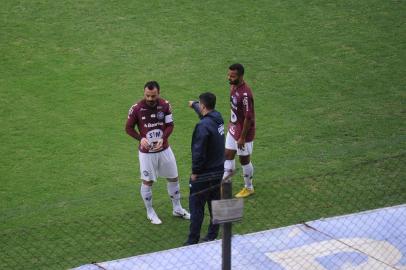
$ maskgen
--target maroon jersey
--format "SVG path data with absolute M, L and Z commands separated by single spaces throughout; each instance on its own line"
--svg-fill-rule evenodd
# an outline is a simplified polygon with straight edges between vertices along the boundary
M 254 140 L 255 134 L 255 116 L 253 95 L 251 89 L 245 82 L 239 86 L 231 85 L 230 97 L 231 109 L 231 116 L 229 125 L 228 130 L 235 140 L 239 140 L 243 128 L 243 124 L 245 119 L 250 119 L 251 123 L 246 137 L 246 142 L 250 142 Z
M 130 108 L 126 125 L 126 131 L 129 135 L 138 140 L 145 137 L 151 145 L 161 139 L 163 139 L 163 147 L 159 151 L 169 148 L 168 138 L 173 129 L 173 123 L 171 107 L 168 101 L 159 98 L 156 105 L 153 107 L 147 105 L 144 99 L 139 101 Z M 158 152 L 155 150 L 142 148 L 140 144 L 139 150 L 145 153 Z M 134 130 L 135 126 L 137 126 L 139 133 Z

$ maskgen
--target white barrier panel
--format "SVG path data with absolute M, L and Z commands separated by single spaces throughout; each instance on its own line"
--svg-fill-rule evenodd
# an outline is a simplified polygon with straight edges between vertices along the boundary
M 288 270 L 351 270 L 389 269 L 406 270 L 406 204 L 393 207 L 385 208 L 332 218 L 318 220 L 301 224 L 244 235 L 234 235 L 232 239 L 232 269 L 244 270 L 257 269 Z M 93 270 L 154 269 L 158 270 L 179 269 L 183 270 L 196 269 L 221 269 L 221 240 L 211 242 L 152 253 L 108 262 L 98 263 L 102 268 L 95 265 L 85 265 L 74 269 L 76 270 Z

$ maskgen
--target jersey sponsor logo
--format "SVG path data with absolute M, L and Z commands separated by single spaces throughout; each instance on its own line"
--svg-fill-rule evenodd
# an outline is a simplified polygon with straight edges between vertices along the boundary
M 144 124 L 144 127 L 147 128 L 151 128 L 159 126 L 163 126 L 164 125 L 163 122 L 159 122 L 155 123 L 148 123 Z
M 156 118 L 156 115 L 155 114 L 151 114 L 150 117 L 152 118 Z
M 158 141 L 158 140 L 162 138 L 163 134 L 163 131 L 160 129 L 154 129 L 147 132 L 146 137 L 149 143 L 153 143 Z
M 163 112 L 161 111 L 160 110 L 157 114 L 157 118 L 160 120 L 163 120 L 165 116 Z

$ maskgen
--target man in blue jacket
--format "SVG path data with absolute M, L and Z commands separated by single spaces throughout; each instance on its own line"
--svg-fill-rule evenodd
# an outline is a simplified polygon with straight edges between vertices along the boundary
M 209 92 L 199 95 L 199 102 L 189 102 L 189 106 L 193 108 L 199 116 L 200 120 L 196 125 L 193 134 L 191 146 L 192 156 L 192 173 L 190 179 L 190 188 L 189 207 L 191 216 L 190 231 L 188 239 L 184 245 L 189 245 L 198 243 L 200 238 L 200 232 L 204 217 L 205 204 L 207 203 L 210 214 L 210 222 L 207 234 L 201 241 L 210 241 L 215 240 L 218 235 L 219 229 L 219 225 L 212 224 L 212 214 L 211 201 L 220 199 L 221 195 L 220 190 L 222 178 L 224 170 L 224 151 L 225 147 L 224 126 L 224 122 L 220 113 L 215 110 L 216 96 Z

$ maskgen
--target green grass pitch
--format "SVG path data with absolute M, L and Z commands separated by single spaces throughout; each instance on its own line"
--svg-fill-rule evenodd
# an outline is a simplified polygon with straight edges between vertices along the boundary
M 125 134 L 124 127 L 129 107 L 142 96 L 144 82 L 154 79 L 161 84 L 162 96 L 171 102 L 174 111 L 175 129 L 170 141 L 178 162 L 184 206 L 187 206 L 191 134 L 197 118 L 187 106 L 187 100 L 195 99 L 202 91 L 213 91 L 218 97 L 217 108 L 227 120 L 229 116 L 229 87 L 226 80 L 227 66 L 239 61 L 246 66 L 246 80 L 254 91 L 257 120 L 257 134 L 253 156 L 256 196 L 246 201 L 244 222 L 235 225 L 235 232 L 244 233 L 297 223 L 303 221 L 406 202 L 405 143 L 406 30 L 405 25 L 406 4 L 402 1 L 331 1 L 195 1 L 96 1 L 2 0 L 0 14 L 0 248 L 1 252 L 0 269 L 62 269 L 94 261 L 108 260 L 181 245 L 187 234 L 187 223 L 171 218 L 165 181 L 161 179 L 154 187 L 154 201 L 164 222 L 161 228 L 153 227 L 146 221 L 142 202 L 139 196 L 138 161 L 135 141 Z M 234 177 L 234 191 L 242 186 L 242 177 Z M 148 231 L 151 239 L 144 239 Z M 164 232 L 171 232 L 166 240 Z

